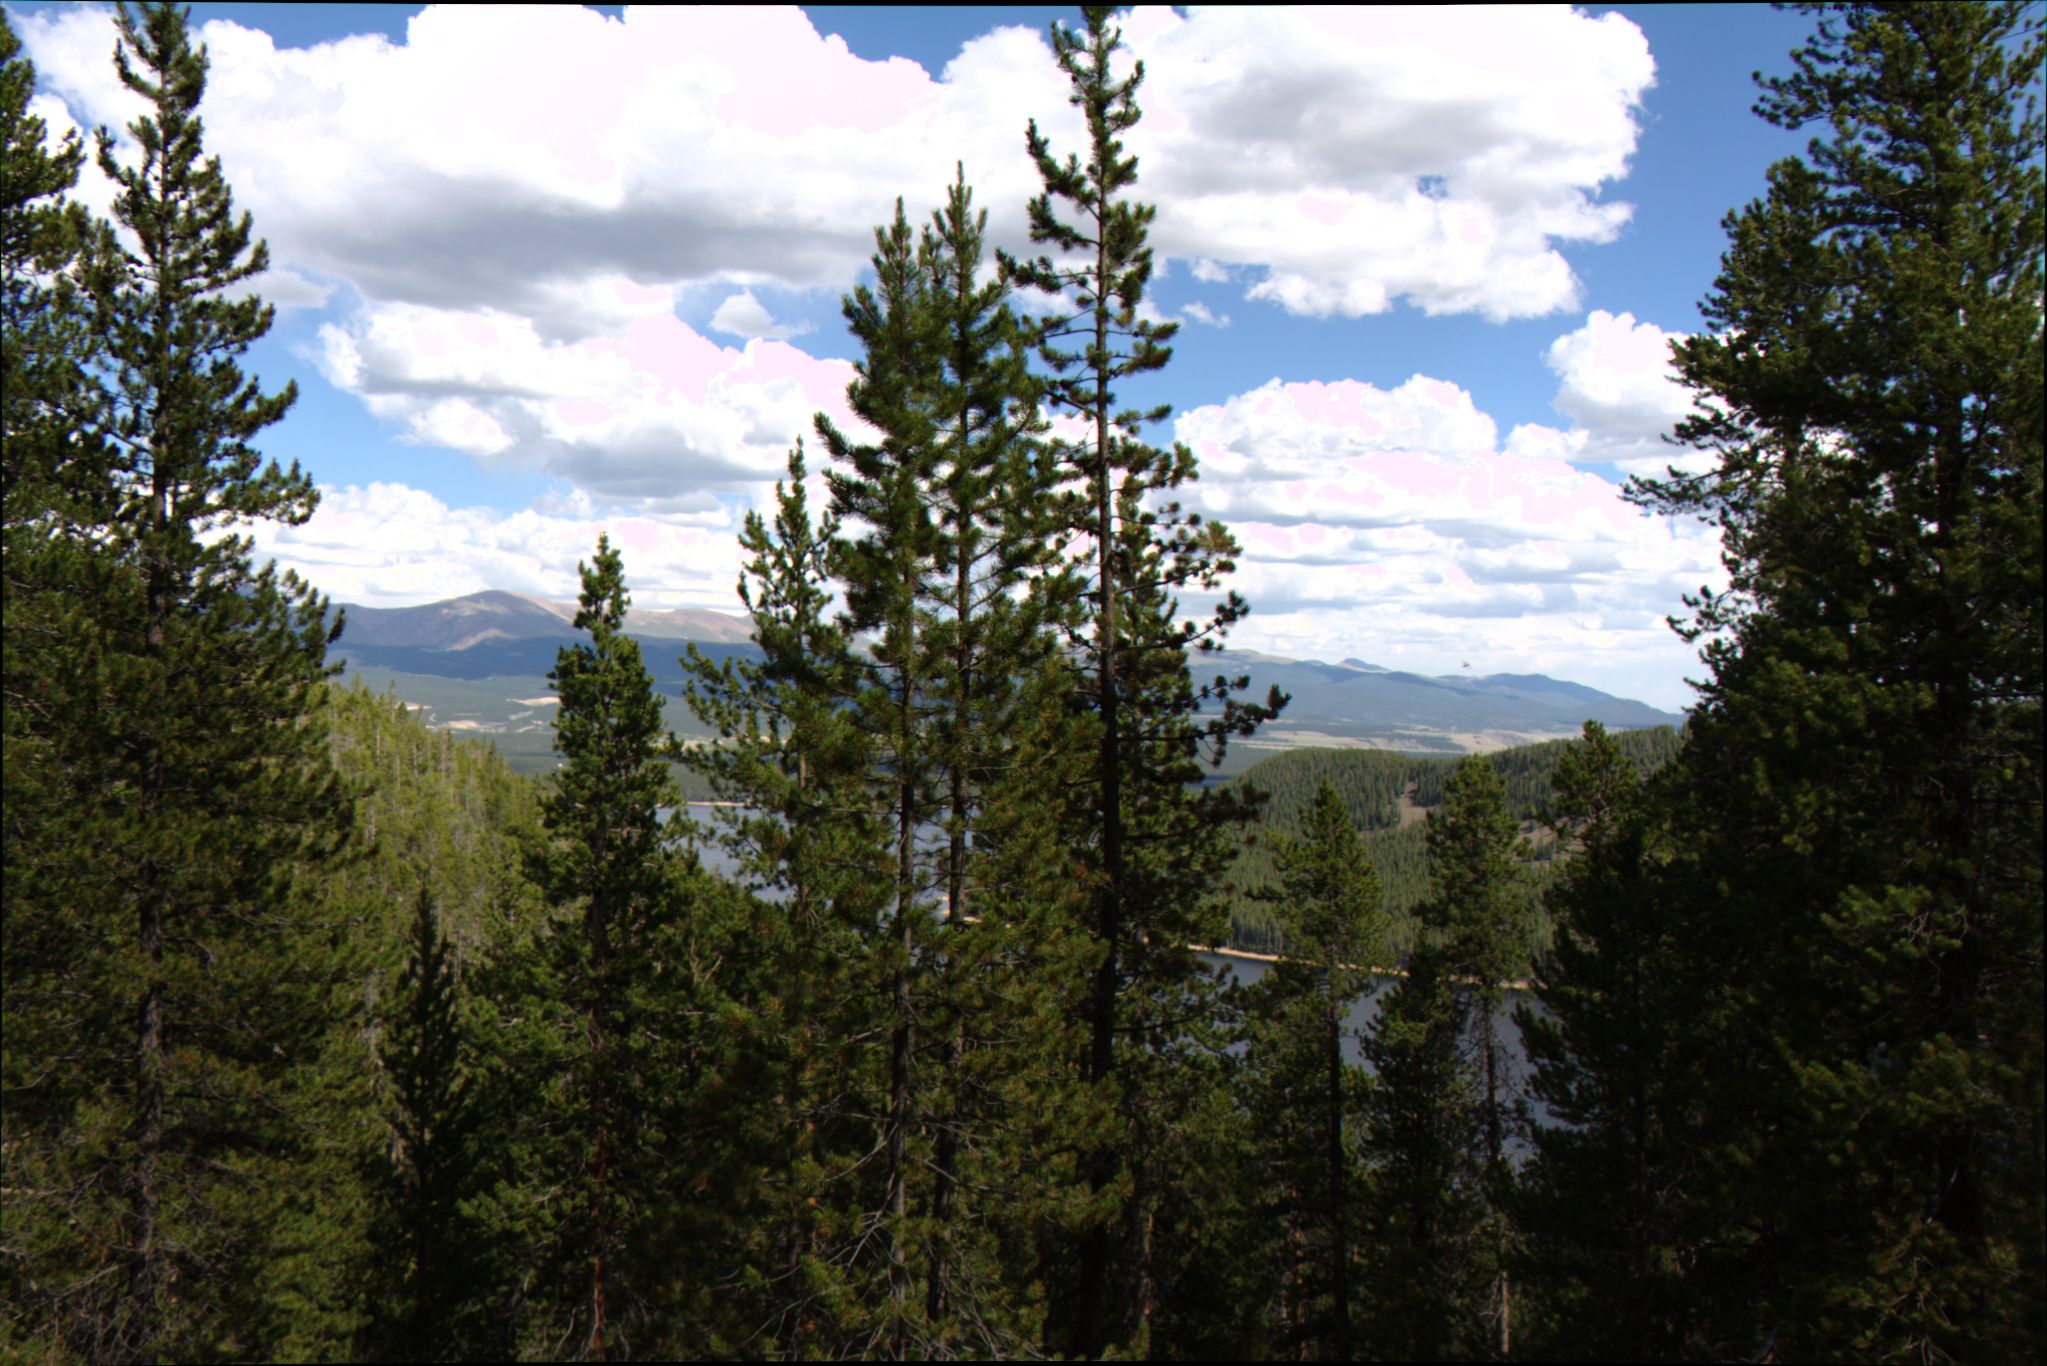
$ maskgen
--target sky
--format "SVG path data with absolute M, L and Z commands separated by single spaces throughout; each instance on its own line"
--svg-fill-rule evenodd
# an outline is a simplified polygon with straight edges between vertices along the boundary
M 341 602 L 397 607 L 492 588 L 569 600 L 601 530 L 621 548 L 636 604 L 737 610 L 738 533 L 820 411 L 848 425 L 843 391 L 858 351 L 839 315 L 898 199 L 922 222 L 962 165 L 997 244 L 1030 254 L 1023 207 L 1039 188 L 1023 139 L 1034 118 L 1059 152 L 1083 146 L 1045 30 L 1080 13 L 1062 8 L 751 8 L 193 4 L 192 20 L 210 55 L 204 138 L 271 255 L 256 291 L 278 307 L 274 328 L 242 361 L 269 391 L 296 382 L 297 405 L 256 444 L 313 475 L 323 499 L 304 526 L 256 525 L 255 546 Z M 1783 73 L 1812 21 L 1758 5 L 1474 8 L 1138 9 L 1120 16 L 1131 57 L 1145 62 L 1137 196 L 1157 206 L 1152 314 L 1181 323 L 1171 363 L 1128 396 L 1173 407 L 1154 439 L 1185 442 L 1200 461 L 1182 504 L 1228 524 L 1243 548 L 1232 585 L 1251 605 L 1233 647 L 1435 673 L 1543 672 L 1675 710 L 1703 668 L 1666 622 L 1687 593 L 1726 582 L 1712 528 L 1642 512 L 1620 497 L 1626 476 L 1704 460 L 1662 440 L 1693 402 L 1669 371 L 1669 342 L 1700 331 L 1730 211 L 1763 193 L 1767 167 L 1806 142 L 1753 116 L 1754 72 Z M 7 4 L 52 134 L 108 126 L 123 161 L 139 155 L 123 128 L 141 107 L 114 74 L 112 9 L 94 4 Z M 112 194 L 90 167 L 77 196 L 104 214 Z

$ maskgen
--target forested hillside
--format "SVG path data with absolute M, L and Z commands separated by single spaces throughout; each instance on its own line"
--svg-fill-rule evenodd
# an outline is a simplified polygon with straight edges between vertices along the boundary
M 1689 463 L 1627 486 L 1634 503 L 1719 529 L 1729 589 L 1686 598 L 1675 623 L 1709 674 L 1686 725 L 1443 759 L 1352 749 L 1296 750 L 1219 779 L 1289 701 L 1211 666 L 1250 605 L 1230 589 L 1239 542 L 1184 501 L 1202 470 L 1190 446 L 1150 444 L 1171 410 L 1130 406 L 1174 356 L 1130 134 L 1147 76 L 1104 6 L 1048 35 L 1080 140 L 1015 126 L 1038 180 L 1023 213 L 1034 257 L 1001 251 L 961 163 L 927 222 L 877 203 L 870 270 L 841 303 L 858 358 L 840 421 L 818 412 L 738 539 L 747 648 L 691 647 L 672 669 L 630 632 L 634 572 L 611 530 L 595 535 L 574 609 L 505 599 L 552 634 L 500 652 L 546 674 L 520 717 L 559 761 L 541 778 L 340 675 L 336 613 L 317 585 L 254 558 L 251 525 L 304 526 L 323 490 L 255 444 L 297 401 L 239 368 L 272 326 L 268 253 L 203 137 L 208 58 L 177 6 L 120 7 L 115 74 L 136 111 L 131 145 L 95 140 L 115 196 L 103 221 L 74 198 L 87 147 L 32 115 L 35 75 L 0 13 L 0 347 L 4 347 L 4 949 L 0 964 L 0 1357 L 10 1361 L 889 1359 L 2040 1361 L 2047 1353 L 2042 951 L 2043 42 L 2035 7 L 1949 3 L 1831 6 L 1756 112 L 1817 136 L 1734 215 L 1703 329 L 1670 351 L 1698 406 L 1674 433 Z M 1572 714 L 1589 692 L 1512 675 L 1448 682 L 1319 665 L 1348 700 L 1452 689 L 1502 706 L 1523 689 Z M 1274 960 L 1203 956 L 1232 937 Z
M 358 857 L 320 878 L 322 896 L 359 906 L 375 917 L 383 967 L 393 967 L 411 932 L 412 902 L 424 886 L 462 957 L 475 957 L 510 930 L 531 929 L 544 905 L 521 871 L 522 850 L 538 834 L 541 783 L 518 772 L 488 742 L 430 729 L 405 705 L 361 686 L 334 686 L 327 691 L 323 706 L 335 767 L 353 804 L 360 839 Z
M 1363 839 L 1362 850 L 1378 873 L 1383 907 L 1389 918 L 1390 950 L 1399 955 L 1412 947 L 1414 910 L 1428 893 L 1423 820 L 1441 805 L 1457 760 L 1359 749 L 1306 748 L 1260 761 L 1231 783 L 1265 794 L 1261 830 L 1252 832 L 1229 873 L 1232 944 L 1261 952 L 1284 952 L 1285 943 L 1272 910 L 1260 898 L 1278 885 L 1271 832 L 1297 836 L 1322 784 L 1329 783 Z M 1545 866 L 1559 853 L 1546 824 L 1554 799 L 1554 776 L 1566 752 L 1583 741 L 1557 741 L 1496 751 L 1483 759 L 1502 779 L 1507 813 L 1533 841 L 1534 856 Z M 1615 733 L 1615 742 L 1639 775 L 1647 775 L 1676 756 L 1682 737 L 1668 727 Z M 1537 909 L 1533 943 L 1547 944 L 1547 922 Z

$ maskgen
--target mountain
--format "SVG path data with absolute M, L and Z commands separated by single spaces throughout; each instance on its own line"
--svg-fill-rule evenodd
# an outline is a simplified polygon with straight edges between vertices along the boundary
M 462 651 L 491 640 L 551 640 L 564 643 L 578 637 L 573 625 L 578 605 L 503 591 L 487 591 L 403 609 L 343 605 L 347 620 L 342 643 L 348 647 L 371 646 Z M 636 607 L 628 610 L 628 633 L 655 639 L 739 643 L 750 640 L 750 625 L 745 617 L 702 609 L 656 610 Z
M 1276 744 L 1363 744 L 1378 748 L 1424 751 L 1484 751 L 1576 734 L 1588 718 L 1616 730 L 1684 724 L 1684 717 L 1578 684 L 1534 674 L 1434 677 L 1346 662 L 1292 661 L 1232 652 L 1198 661 L 1198 677 L 1235 669 L 1250 677 L 1249 697 L 1261 699 L 1274 684 L 1291 697 L 1281 716 L 1260 731 L 1260 740 Z
M 1683 724 L 1685 718 L 1579 684 L 1533 674 L 1431 677 L 1348 659 L 1335 663 L 1290 659 L 1245 649 L 1195 658 L 1195 680 L 1248 674 L 1254 701 L 1275 685 L 1291 696 L 1285 711 L 1253 740 L 1233 743 L 1231 768 L 1298 746 L 1345 746 L 1440 754 L 1486 751 L 1576 734 L 1588 718 L 1617 730 Z M 343 605 L 347 625 L 329 655 L 426 712 L 428 723 L 490 735 L 521 768 L 552 767 L 552 697 L 546 681 L 561 646 L 582 638 L 573 626 L 575 605 L 494 590 L 403 609 Z M 753 654 L 746 617 L 700 609 L 664 611 L 634 608 L 626 622 L 661 693 L 680 694 L 684 641 L 714 660 Z M 686 708 L 669 708 L 669 724 L 685 736 L 701 733 Z

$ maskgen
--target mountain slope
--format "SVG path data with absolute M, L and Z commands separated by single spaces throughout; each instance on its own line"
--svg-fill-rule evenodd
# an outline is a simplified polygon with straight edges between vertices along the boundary
M 1354 666 L 1248 657 L 1236 667 L 1250 677 L 1252 697 L 1261 697 L 1272 684 L 1292 695 L 1289 705 L 1269 730 L 1276 735 L 1312 730 L 1325 736 L 1369 740 L 1397 740 L 1408 734 L 1476 735 L 1493 731 L 1532 739 L 1576 732 L 1587 718 L 1617 729 L 1683 724 L 1684 717 L 1581 685 L 1534 675 L 1495 675 L 1480 677 L 1430 677 L 1402 671 L 1361 669 Z M 1235 652 L 1221 656 L 1222 671 L 1229 671 Z
M 1685 718 L 1571 682 L 1530 674 L 1430 677 L 1348 659 L 1335 664 L 1234 650 L 1193 660 L 1196 680 L 1247 673 L 1255 699 L 1275 685 L 1292 696 L 1288 706 L 1255 740 L 1232 746 L 1238 761 L 1300 745 L 1341 745 L 1444 754 L 1492 750 L 1576 733 L 1588 718 L 1617 730 L 1683 724 Z M 537 706 L 561 646 L 577 641 L 573 605 L 507 592 L 485 592 L 404 609 L 346 606 L 347 624 L 331 656 L 396 689 L 400 698 L 428 708 L 430 723 L 507 735 L 546 724 Z M 745 617 L 697 609 L 666 612 L 634 608 L 627 623 L 661 694 L 681 693 L 683 642 L 693 642 L 713 660 L 753 653 Z M 685 735 L 694 729 L 684 708 L 671 708 L 670 725 Z
M 462 651 L 491 640 L 574 640 L 578 634 L 572 626 L 577 604 L 500 591 L 486 591 L 432 603 L 402 608 L 376 608 L 343 604 L 347 622 L 342 643 L 348 647 L 377 646 Z M 740 643 L 750 640 L 750 624 L 745 617 L 702 609 L 657 610 L 633 607 L 626 622 L 631 635 L 655 639 Z

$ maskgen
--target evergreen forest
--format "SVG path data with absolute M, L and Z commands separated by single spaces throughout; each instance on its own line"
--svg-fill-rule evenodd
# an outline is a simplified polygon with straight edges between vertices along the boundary
M 1220 756 L 1286 708 L 1228 672 L 1235 539 L 1176 500 L 1200 469 L 1128 395 L 1172 362 L 1175 327 L 1146 309 L 1154 215 L 1124 137 L 1142 119 L 1143 82 L 1106 7 L 1050 31 L 1086 145 L 1017 128 L 1042 182 L 1027 211 L 1034 256 L 997 249 L 964 165 L 927 222 L 877 204 L 871 275 L 842 302 L 861 354 L 846 398 L 861 425 L 790 431 L 786 480 L 745 526 L 740 591 L 759 655 L 687 653 L 685 694 L 664 700 L 625 624 L 631 567 L 607 538 L 582 563 L 577 639 L 555 662 L 557 771 L 535 778 L 339 675 L 327 652 L 347 627 L 315 584 L 256 560 L 247 526 L 313 515 L 313 475 L 258 449 L 297 391 L 266 392 L 238 363 L 274 315 L 247 287 L 269 260 L 197 118 L 209 61 L 176 5 L 122 6 L 116 70 L 139 104 L 136 165 L 32 117 L 33 70 L 0 16 L 0 271 L 4 271 L 4 1047 L 0 1047 L 0 1357 L 23 1362 L 917 1357 L 2034 1362 L 2047 1358 L 2047 1126 L 2042 1037 L 2043 38 L 2037 5 L 1832 4 L 1755 112 L 1812 140 L 1731 214 L 1704 330 L 1673 349 L 1698 405 L 1673 440 L 1712 459 L 1628 486 L 1641 509 L 1718 526 L 1731 587 L 1669 604 L 1703 662 L 1689 724 L 1457 759 L 1299 749 L 1217 781 Z M 88 155 L 119 189 L 107 221 L 71 197 Z

